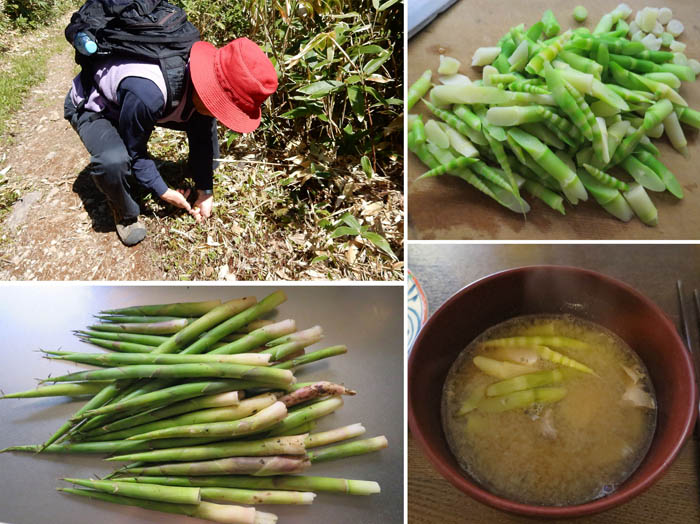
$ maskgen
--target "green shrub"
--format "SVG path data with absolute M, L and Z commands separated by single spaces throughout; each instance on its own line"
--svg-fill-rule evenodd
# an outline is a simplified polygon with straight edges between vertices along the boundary
M 77 5 L 76 0 L 7 0 L 4 4 L 2 12 L 12 26 L 21 30 L 31 29 L 52 21 L 56 17 L 66 11 L 69 7 L 73 7 Z
M 402 135 L 403 48 L 402 37 L 403 6 L 398 0 L 373 1 L 361 0 L 342 1 L 338 0 L 243 0 L 236 2 L 219 2 L 215 0 L 177 0 L 186 9 L 192 22 L 200 29 L 203 39 L 220 46 L 236 37 L 247 36 L 263 47 L 275 65 L 279 76 L 279 89 L 269 100 L 258 136 L 264 137 L 268 146 L 283 148 L 292 137 L 317 146 L 326 158 L 341 155 L 368 156 L 374 171 L 384 174 L 385 166 L 401 151 Z

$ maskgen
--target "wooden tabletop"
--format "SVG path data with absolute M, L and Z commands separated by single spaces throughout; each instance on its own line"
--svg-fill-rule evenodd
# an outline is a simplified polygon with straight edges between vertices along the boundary
M 655 227 L 648 227 L 635 218 L 626 224 L 611 216 L 592 199 L 576 206 L 566 205 L 567 215 L 562 216 L 531 196 L 525 196 L 532 207 L 525 220 L 519 215 L 507 210 L 460 179 L 448 176 L 433 178 L 416 182 L 416 178 L 428 169 L 410 152 L 406 159 L 409 239 L 519 240 L 524 239 L 700 239 L 700 195 L 699 184 L 700 142 L 697 131 L 685 128 L 690 154 L 687 159 L 673 150 L 665 136 L 654 142 L 661 151 L 660 159 L 677 177 L 686 195 L 681 202 L 668 193 L 649 193 L 658 210 L 659 224 Z M 436 83 L 440 53 L 459 59 L 462 65 L 459 71 L 473 79 L 481 78 L 481 68 L 470 67 L 473 52 L 479 47 L 496 45 L 499 39 L 512 27 L 522 23 L 528 27 L 539 20 L 544 10 L 551 7 L 563 30 L 578 26 L 571 16 L 576 2 L 569 0 L 460 0 L 410 41 L 408 46 L 407 79 L 409 86 L 427 69 L 432 69 Z M 700 59 L 700 18 L 697 0 L 666 0 L 658 5 L 672 8 L 674 17 L 682 21 L 686 28 L 678 40 L 687 44 L 686 56 Z M 593 29 L 603 14 L 614 8 L 620 1 L 588 0 L 584 4 L 590 13 L 584 26 Z M 680 93 L 692 108 L 700 109 L 700 83 L 683 82 Z M 646 0 L 626 0 L 635 11 L 651 4 Z M 411 111 L 429 117 L 428 109 L 420 102 Z
M 662 308 L 675 324 L 679 326 L 679 318 L 676 285 L 677 278 L 683 280 L 694 346 L 700 348 L 697 325 L 694 321 L 691 293 L 694 288 L 700 289 L 700 245 L 442 245 L 411 244 L 408 253 L 408 267 L 423 288 L 428 300 L 430 314 L 434 313 L 444 301 L 461 288 L 477 279 L 498 271 L 524 265 L 545 264 L 572 265 L 601 272 L 632 285 Z M 686 443 L 678 457 L 663 477 L 647 491 L 621 507 L 597 515 L 575 520 L 580 523 L 700 523 L 700 441 L 694 436 Z M 408 522 L 418 523 L 530 523 L 534 520 L 501 512 L 475 501 L 452 486 L 430 464 L 409 432 L 408 443 Z

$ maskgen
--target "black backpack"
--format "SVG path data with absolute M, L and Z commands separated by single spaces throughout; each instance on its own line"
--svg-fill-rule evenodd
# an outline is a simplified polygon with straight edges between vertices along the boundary
M 72 45 L 78 32 L 86 32 L 97 44 L 97 52 L 89 56 L 76 52 L 76 61 L 81 67 L 81 81 L 86 89 L 93 84 L 93 67 L 96 60 L 111 56 L 151 60 L 159 63 L 167 87 L 166 114 L 174 109 L 180 103 L 186 83 L 186 67 L 192 45 L 200 39 L 199 31 L 187 20 L 187 15 L 182 9 L 163 0 L 88 0 L 79 10 L 72 15 L 71 21 L 65 30 L 66 38 Z

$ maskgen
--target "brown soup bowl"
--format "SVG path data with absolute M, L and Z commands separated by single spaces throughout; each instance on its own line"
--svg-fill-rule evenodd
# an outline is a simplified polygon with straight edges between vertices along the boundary
M 697 394 L 692 359 L 671 322 L 657 305 L 628 285 L 596 272 L 573 267 L 553 266 L 532 266 L 508 270 L 485 277 L 463 288 L 444 303 L 430 318 L 413 345 L 408 364 L 408 411 L 410 431 L 434 467 L 453 485 L 476 500 L 499 509 L 528 516 L 558 518 L 582 516 L 600 512 L 622 504 L 647 489 L 664 474 L 691 433 L 697 413 Z M 476 337 L 488 328 L 513 317 L 534 314 L 566 314 L 579 316 L 608 328 L 628 343 L 642 359 L 650 373 L 658 403 L 657 427 L 649 451 L 636 471 L 610 495 L 584 504 L 569 506 L 541 506 L 519 503 L 496 495 L 483 488 L 462 470 L 449 449 L 442 427 L 440 414 L 442 390 L 449 369 L 460 352 Z

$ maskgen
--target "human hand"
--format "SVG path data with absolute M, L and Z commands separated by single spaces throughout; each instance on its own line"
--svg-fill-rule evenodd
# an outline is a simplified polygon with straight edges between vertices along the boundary
M 180 189 L 176 190 L 169 188 L 160 197 L 161 199 L 176 207 L 184 209 L 189 212 L 187 213 L 193 214 L 192 208 L 187 200 L 190 193 L 190 189 L 184 190 Z
M 198 221 L 209 218 L 211 214 L 213 203 L 213 194 L 209 194 L 201 190 L 197 190 L 197 198 L 194 204 L 193 210 L 193 214 Z M 197 219 L 197 213 L 200 216 Z

